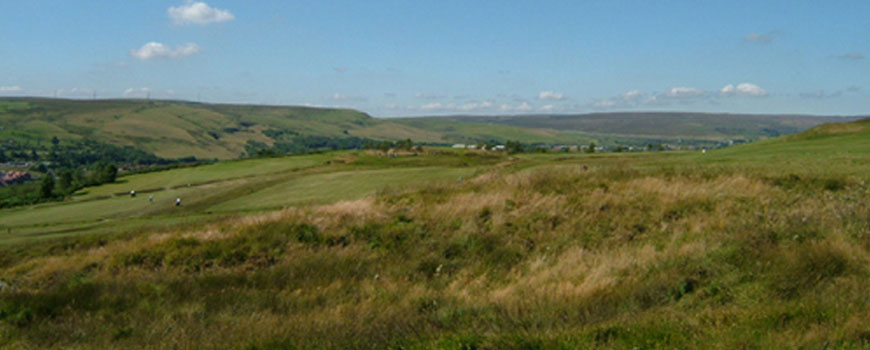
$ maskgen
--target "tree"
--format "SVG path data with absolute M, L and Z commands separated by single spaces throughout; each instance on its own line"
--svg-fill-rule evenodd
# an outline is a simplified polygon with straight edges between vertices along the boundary
M 413 142 L 409 139 L 405 139 L 407 140 L 403 140 L 397 141 L 395 147 L 398 149 L 407 150 L 411 150 L 412 146 L 413 148 Z
M 71 193 L 74 189 L 73 173 L 69 170 L 65 169 L 58 172 L 58 180 L 57 184 L 61 191 L 65 193 Z
M 593 142 L 592 141 L 586 150 L 586 153 L 593 153 L 595 152 L 596 144 Z
M 118 171 L 114 164 L 106 163 L 101 163 L 97 165 L 95 170 L 97 183 L 110 183 L 115 182 L 117 175 Z
M 60 140 L 55 136 L 53 136 L 51 140 L 51 144 L 52 143 L 54 147 L 57 147 L 60 142 Z
M 47 173 L 43 178 L 40 184 L 39 189 L 39 197 L 45 199 L 53 197 L 53 192 L 55 185 L 54 177 Z
M 512 154 L 521 153 L 524 151 L 524 147 L 522 143 L 518 141 L 508 141 L 505 146 L 507 147 L 505 147 L 509 154 Z
M 9 161 L 9 159 L 6 154 L 4 150 L 0 149 L 0 163 L 4 163 Z

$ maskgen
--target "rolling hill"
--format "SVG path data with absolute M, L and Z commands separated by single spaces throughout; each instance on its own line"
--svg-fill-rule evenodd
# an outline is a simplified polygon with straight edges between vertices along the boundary
M 411 139 L 416 142 L 435 144 L 520 141 L 526 143 L 557 144 L 573 144 L 595 142 L 599 144 L 623 144 L 672 143 L 714 145 L 729 140 L 757 140 L 769 137 L 794 133 L 834 119 L 827 117 L 797 116 L 729 115 L 686 113 L 608 113 L 604 114 L 478 117 L 465 116 L 381 119 L 354 110 L 277 106 L 206 104 L 178 101 L 122 100 L 72 100 L 29 98 L 1 98 L 0 103 L 0 140 L 14 140 L 26 143 L 46 144 L 54 137 L 64 140 L 92 140 L 122 146 L 129 146 L 167 158 L 186 157 L 232 159 L 245 154 L 248 146 L 267 147 L 308 137 L 317 137 L 338 140 L 351 138 L 381 140 Z
M 858 118 L 852 117 L 827 117 L 823 116 L 730 114 L 667 112 L 614 112 L 573 115 L 526 115 L 504 116 L 461 116 L 406 118 L 395 120 L 396 122 L 419 128 L 438 131 L 458 137 L 473 132 L 489 132 L 479 136 L 501 135 L 503 127 L 515 127 L 538 130 L 552 139 L 559 139 L 560 135 L 565 136 L 577 134 L 590 138 L 621 140 L 627 142 L 649 140 L 667 140 L 672 142 L 678 139 L 704 141 L 744 140 L 753 141 L 782 135 L 793 134 L 823 123 L 834 121 L 850 121 Z
M 187 157 L 230 159 L 240 157 L 249 141 L 270 145 L 278 140 L 299 135 L 331 137 L 348 137 L 353 136 L 383 139 L 397 139 L 411 136 L 420 141 L 437 141 L 437 136 L 423 130 L 372 118 L 357 111 L 338 109 L 320 109 L 300 107 L 286 107 L 202 104 L 176 101 L 114 100 L 85 101 L 77 100 L 26 99 L 2 99 L 0 103 L 0 138 L 12 138 L 28 142 L 46 142 L 55 136 L 62 140 L 90 139 L 123 146 L 131 146 L 167 158 Z

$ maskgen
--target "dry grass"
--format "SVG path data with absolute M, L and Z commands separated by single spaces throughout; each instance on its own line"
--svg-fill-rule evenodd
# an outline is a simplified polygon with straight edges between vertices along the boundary
M 208 224 L 193 230 L 169 230 L 114 240 L 102 246 L 32 257 L 0 269 L 0 276 L 16 289 L 0 293 L 0 347 L 14 348 L 358 348 L 720 348 L 812 347 L 861 348 L 870 345 L 870 301 L 864 292 L 870 288 L 870 214 L 868 189 L 856 184 L 834 191 L 816 187 L 789 189 L 747 174 L 659 174 L 618 169 L 566 167 L 555 171 L 494 172 L 463 184 L 438 186 L 323 206 L 295 208 Z

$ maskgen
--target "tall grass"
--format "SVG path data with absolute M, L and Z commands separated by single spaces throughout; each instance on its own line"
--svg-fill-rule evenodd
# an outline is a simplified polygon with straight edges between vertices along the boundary
M 293 208 L 264 215 L 233 219 L 194 227 L 116 237 L 93 244 L 64 244 L 64 250 L 43 248 L 3 262 L 0 278 L 11 286 L 0 292 L 0 348 L 62 348 L 283 349 L 287 348 L 440 349 L 807 348 L 865 348 L 870 346 L 870 217 L 870 187 L 856 180 L 836 177 L 831 182 L 730 171 L 701 171 L 597 166 L 586 169 L 568 164 L 557 169 L 497 171 L 460 184 L 431 186 L 417 190 L 381 192 L 373 198 L 330 205 Z

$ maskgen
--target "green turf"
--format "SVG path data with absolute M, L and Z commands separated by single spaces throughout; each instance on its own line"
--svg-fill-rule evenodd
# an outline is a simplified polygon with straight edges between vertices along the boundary
M 232 161 L 203 166 L 142 174 L 122 177 L 115 183 L 84 190 L 74 199 L 82 200 L 109 195 L 120 194 L 125 194 L 132 190 L 140 192 L 173 188 L 190 184 L 194 185 L 211 182 L 246 177 L 267 175 L 275 173 L 292 171 L 323 164 L 334 156 L 328 155 L 304 155 L 278 158 Z
M 272 209 L 301 204 L 321 204 L 344 200 L 358 199 L 388 188 L 401 189 L 411 186 L 432 185 L 448 182 L 457 182 L 459 178 L 470 179 L 475 173 L 477 168 L 460 168 L 426 167 L 424 168 L 402 168 L 371 170 L 344 171 L 304 176 L 274 185 L 238 198 L 221 203 L 210 208 L 216 211 L 229 212 Z

